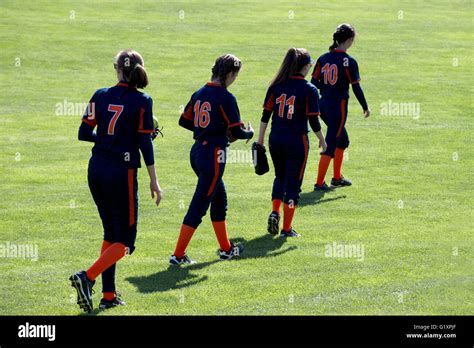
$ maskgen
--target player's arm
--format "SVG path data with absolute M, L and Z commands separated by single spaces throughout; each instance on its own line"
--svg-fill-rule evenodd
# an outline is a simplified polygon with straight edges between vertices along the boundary
M 260 145 L 264 145 L 266 131 L 268 126 L 269 121 L 273 113 L 273 111 L 275 100 L 274 96 L 273 89 L 270 87 L 267 92 L 264 102 L 263 106 L 263 110 L 260 124 L 258 141 L 257 141 Z
M 97 123 L 95 106 L 99 95 L 99 91 L 96 91 L 90 100 L 84 113 L 81 124 L 79 128 L 78 135 L 78 140 L 82 141 L 95 142 L 96 140 L 96 134 L 93 129 L 96 127 Z
M 358 66 L 357 62 L 351 57 L 348 61 L 348 67 L 346 67 L 346 74 L 350 83 L 351 83 L 353 92 L 362 108 L 366 118 L 370 115 L 370 111 L 363 91 L 360 85 L 360 78 Z
M 138 134 L 138 145 L 142 154 L 150 179 L 150 187 L 151 197 L 154 198 L 157 206 L 159 205 L 162 197 L 162 190 L 157 179 L 155 165 L 153 144 L 151 135 L 154 131 L 153 113 L 152 109 L 153 103 L 151 98 L 148 98 L 146 106 L 140 109 L 139 113 Z
M 247 128 L 243 128 L 243 124 L 241 121 L 240 114 L 237 103 L 235 97 L 231 95 L 228 101 L 225 102 L 219 106 L 221 114 L 227 124 L 233 138 L 238 139 L 250 139 L 254 136 L 254 131 L 249 122 Z
M 321 65 L 319 59 L 318 60 L 313 71 L 312 77 L 311 79 L 311 83 L 317 87 L 319 90 L 321 87 L 320 77 L 321 75 Z
M 193 107 L 192 98 L 187 104 L 184 110 L 179 119 L 179 125 L 182 127 L 191 131 L 194 131 L 193 114 Z
M 327 147 L 324 136 L 321 129 L 321 125 L 319 119 L 320 114 L 319 103 L 319 94 L 317 88 L 313 85 L 309 90 L 309 92 L 306 98 L 306 115 L 308 119 L 311 128 L 318 138 L 319 140 L 319 147 L 322 148 L 322 152 L 325 152 Z

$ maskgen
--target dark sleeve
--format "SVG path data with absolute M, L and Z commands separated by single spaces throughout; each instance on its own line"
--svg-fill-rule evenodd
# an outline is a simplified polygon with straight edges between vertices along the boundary
M 263 106 L 264 110 L 267 111 L 272 112 L 275 104 L 275 99 L 274 90 L 273 86 L 272 86 L 268 88 L 265 98 Z
M 352 89 L 363 110 L 365 111 L 368 110 L 368 105 L 365 98 L 363 91 L 359 83 L 357 83 L 352 85 Z
M 253 131 L 248 131 L 244 129 L 239 126 L 240 127 L 234 127 L 230 128 L 231 133 L 233 138 L 238 139 L 250 139 L 253 137 L 254 133 Z
M 319 121 L 319 117 L 315 116 L 309 118 L 309 123 L 312 130 L 316 133 L 320 131 L 321 130 L 321 126 Z
M 193 114 L 193 105 L 192 98 L 187 104 L 184 110 L 179 119 L 179 125 L 184 128 L 189 130 L 194 131 Z
M 152 139 L 150 134 L 142 132 L 138 134 L 138 144 L 140 149 L 143 156 L 144 161 L 147 166 L 155 164 L 154 163 L 154 153 Z
M 236 127 L 237 128 L 241 128 L 236 126 L 241 126 L 240 112 L 237 103 L 236 99 L 231 93 L 227 100 L 219 106 L 221 115 L 227 124 L 228 128 Z
M 78 138 L 80 141 L 84 141 L 95 142 L 96 140 L 96 133 L 92 130 L 94 130 L 94 126 L 90 126 L 87 122 L 82 122 L 79 129 L 78 134 Z
M 268 123 L 271 117 L 272 113 L 273 112 L 265 109 L 264 109 L 262 113 L 261 122 Z
M 96 134 L 93 131 L 97 124 L 96 111 L 96 103 L 100 94 L 101 90 L 97 90 L 91 98 L 84 113 L 82 117 L 82 122 L 79 129 L 78 134 L 78 140 L 83 141 L 95 142 L 96 138 Z
M 359 70 L 358 65 L 355 59 L 351 57 L 347 57 L 343 58 L 343 64 L 345 71 L 345 73 L 347 77 L 350 84 L 355 84 L 359 83 L 360 79 Z
M 315 66 L 312 76 L 311 83 L 320 89 L 321 87 L 320 78 L 321 72 L 321 68 L 319 58 Z
M 146 104 L 140 108 L 139 112 L 139 116 L 138 133 L 149 134 L 153 133 L 154 131 L 153 112 L 153 101 L 151 97 L 147 97 L 146 102 Z

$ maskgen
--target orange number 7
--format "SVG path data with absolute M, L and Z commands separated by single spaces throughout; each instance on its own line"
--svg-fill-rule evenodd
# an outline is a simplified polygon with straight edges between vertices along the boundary
M 124 107 L 121 105 L 119 105 L 109 104 L 108 109 L 108 111 L 113 112 L 114 112 L 114 114 L 109 123 L 108 130 L 108 135 L 114 135 L 115 127 L 115 125 L 118 119 L 122 112 Z

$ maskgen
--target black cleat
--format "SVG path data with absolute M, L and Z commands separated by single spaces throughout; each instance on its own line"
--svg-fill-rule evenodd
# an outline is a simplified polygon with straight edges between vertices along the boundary
M 330 192 L 334 190 L 334 189 L 330 187 L 324 182 L 322 185 L 315 184 L 314 187 L 314 191 L 317 192 Z
M 126 304 L 121 298 L 121 297 L 120 293 L 116 293 L 116 297 L 112 300 L 107 300 L 103 298 L 101 300 L 99 305 L 99 309 L 103 310 L 113 308 L 119 306 L 125 306 Z
M 233 258 L 233 257 L 240 256 L 244 249 L 242 244 L 238 243 L 236 244 L 231 244 L 231 247 L 229 251 L 224 251 L 220 249 L 218 251 L 218 256 L 223 260 L 229 260 Z
M 345 179 L 345 178 L 341 176 L 341 178 L 339 179 L 332 178 L 331 183 L 331 187 L 337 188 L 338 187 L 351 186 L 352 184 L 352 183 L 349 179 Z
M 280 217 L 278 213 L 274 211 L 269 215 L 268 220 L 268 225 L 267 230 L 270 234 L 275 235 L 277 235 L 279 231 L 279 223 Z
M 283 237 L 300 237 L 301 235 L 299 234 L 291 227 L 289 231 L 281 230 L 281 232 L 280 236 Z
M 169 260 L 170 265 L 174 265 L 189 264 L 196 264 L 196 261 L 192 260 L 185 254 L 184 256 L 179 258 L 174 255 L 171 256 Z
M 75 288 L 78 296 L 77 303 L 80 307 L 82 309 L 86 312 L 92 312 L 93 308 L 92 295 L 94 292 L 92 288 L 96 282 L 88 279 L 85 271 L 81 271 L 74 274 L 68 279 L 71 281 L 71 285 Z

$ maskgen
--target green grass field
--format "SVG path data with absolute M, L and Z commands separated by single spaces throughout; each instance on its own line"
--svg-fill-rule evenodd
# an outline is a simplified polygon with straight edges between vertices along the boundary
M 113 56 L 121 49 L 131 47 L 143 54 L 151 82 L 146 92 L 154 98 L 155 112 L 164 128 L 165 137 L 155 141 L 157 172 L 166 197 L 157 209 L 149 197 L 147 170 L 139 170 L 139 222 L 136 252 L 118 265 L 117 284 L 128 305 L 106 315 L 232 315 L 425 314 L 473 314 L 473 212 L 474 198 L 471 179 L 473 166 L 472 58 L 473 50 L 472 1 L 360 1 L 343 2 L 181 1 L 100 2 L 94 1 L 0 1 L 0 188 L 0 245 L 38 245 L 38 260 L 0 257 L 0 314 L 27 315 L 76 315 L 80 313 L 67 278 L 71 273 L 88 267 L 98 256 L 102 237 L 100 220 L 88 189 L 86 176 L 91 144 L 76 140 L 82 111 L 57 115 L 58 103 L 86 103 L 97 88 L 114 85 Z M 176 124 L 188 96 L 208 80 L 215 57 L 230 51 L 243 60 L 243 70 L 230 90 L 237 97 L 243 119 L 258 127 L 265 91 L 289 46 L 306 47 L 315 58 L 326 51 L 336 25 L 342 22 L 353 23 L 359 35 L 350 53 L 358 60 L 365 93 L 373 115 L 365 120 L 355 97 L 351 95 L 347 127 L 352 141 L 343 172 L 355 185 L 318 198 L 312 191 L 319 157 L 315 135 L 310 135 L 311 145 L 301 201 L 293 224 L 303 238 L 285 241 L 266 234 L 266 219 L 269 212 L 273 172 L 258 178 L 249 163 L 228 163 L 224 178 L 229 195 L 229 236 L 245 241 L 246 253 L 239 261 L 217 262 L 215 253 L 218 245 L 207 215 L 187 250 L 198 265 L 168 270 L 168 258 L 173 251 L 181 223 L 197 182 L 188 162 L 191 134 Z M 358 244 L 364 247 L 364 259 L 325 257 L 325 245 Z M 387 103 L 418 103 L 420 115 L 383 111 Z M 231 149 L 249 151 L 250 145 L 241 141 L 232 144 Z M 100 298 L 100 279 L 95 298 Z

